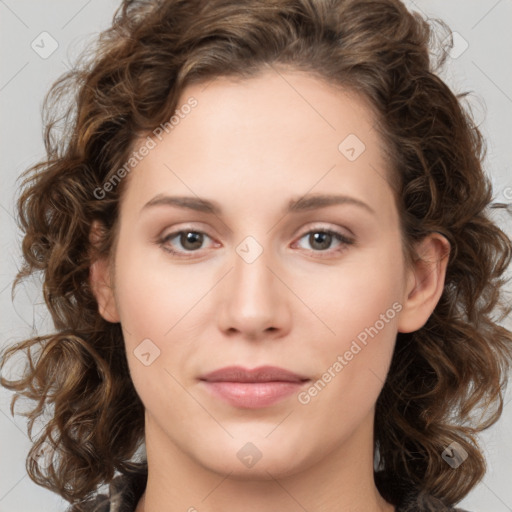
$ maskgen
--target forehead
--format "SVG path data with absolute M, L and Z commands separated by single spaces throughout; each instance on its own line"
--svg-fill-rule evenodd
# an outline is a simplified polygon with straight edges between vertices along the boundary
M 206 198 L 215 196 L 220 202 L 229 203 L 235 200 L 233 192 L 252 200 L 257 197 L 275 198 L 279 205 L 290 196 L 304 195 L 308 192 L 349 192 L 361 199 L 366 196 L 366 202 L 378 202 L 390 193 L 382 142 L 375 128 L 375 117 L 369 105 L 360 95 L 325 82 L 305 72 L 270 70 L 250 79 L 243 80 L 220 77 L 205 83 L 189 85 L 183 92 L 177 105 L 178 123 L 158 139 L 151 135 L 156 144 L 132 171 L 126 199 L 135 207 L 142 208 L 144 202 L 158 194 L 195 195 Z M 194 108 L 179 108 L 194 101 Z M 141 138 L 136 148 L 145 143 L 147 138 Z

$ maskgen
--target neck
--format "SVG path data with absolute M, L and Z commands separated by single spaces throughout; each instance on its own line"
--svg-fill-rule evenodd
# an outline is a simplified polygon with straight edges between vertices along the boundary
M 214 470 L 183 451 L 175 444 L 150 420 L 146 422 L 146 448 L 148 464 L 148 480 L 145 493 L 139 502 L 136 512 L 157 512 L 161 510 L 172 512 L 238 512 L 243 504 L 243 512 L 259 512 L 263 510 L 279 510 L 283 512 L 296 512 L 298 508 L 320 512 L 337 512 L 347 510 L 364 510 L 368 512 L 394 512 L 395 508 L 384 500 L 376 488 L 373 473 L 373 416 L 348 440 L 329 453 L 316 455 L 314 460 L 286 472 L 275 467 L 253 466 L 254 472 L 248 475 L 239 473 L 228 465 L 225 472 Z

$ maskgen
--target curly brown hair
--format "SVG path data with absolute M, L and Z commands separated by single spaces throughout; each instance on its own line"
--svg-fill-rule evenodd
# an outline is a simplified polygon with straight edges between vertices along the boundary
M 50 408 L 52 413 L 27 456 L 27 470 L 32 480 L 74 503 L 90 498 L 118 472 L 128 473 L 145 467 L 134 455 L 144 442 L 144 409 L 130 378 L 120 325 L 102 319 L 89 282 L 89 269 L 96 256 L 112 254 L 115 246 L 119 204 L 127 179 L 106 188 L 127 160 L 135 142 L 169 120 L 185 87 L 223 76 L 251 78 L 268 66 L 302 70 L 367 97 L 378 119 L 377 128 L 386 146 L 395 178 L 394 189 L 401 222 L 404 249 L 411 262 L 415 258 L 414 245 L 432 232 L 442 233 L 451 245 L 443 294 L 428 322 L 416 332 L 398 334 L 390 370 L 376 405 L 375 447 L 379 454 L 379 474 L 438 497 L 450 506 L 457 503 L 483 478 L 486 463 L 474 435 L 494 424 L 503 413 L 503 390 L 512 359 L 512 333 L 500 324 L 512 309 L 504 299 L 505 273 L 512 257 L 512 242 L 491 218 L 490 207 L 508 208 L 493 202 L 492 186 L 481 168 L 486 149 L 482 135 L 460 100 L 468 93 L 455 95 L 436 73 L 445 62 L 449 41 L 435 60 L 431 51 L 436 27 L 448 34 L 449 28 L 440 20 L 431 23 L 396 0 L 124 0 L 114 15 L 112 26 L 100 35 L 97 47 L 82 55 L 82 60 L 53 84 L 44 101 L 46 159 L 24 172 L 17 212 L 23 234 L 24 265 L 13 283 L 13 291 L 22 279 L 39 272 L 44 278 L 43 292 L 56 332 L 27 339 L 6 349 L 0 365 L 22 353 L 27 364 L 18 380 L 1 379 L 2 385 L 15 392 L 10 412 L 21 395 L 36 402 L 27 416 L 30 437 L 34 422 Z M 456 472 L 441 458 L 442 450 L 456 441 L 469 455 Z M 53 462 L 43 469 L 34 455 L 45 445 L 52 448 Z M 88 238 L 95 219 L 105 228 L 97 248 Z M 483 405 L 487 415 L 475 419 L 471 414 Z

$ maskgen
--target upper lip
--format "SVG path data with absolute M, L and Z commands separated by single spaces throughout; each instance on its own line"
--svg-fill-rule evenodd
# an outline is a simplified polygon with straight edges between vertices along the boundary
M 279 367 L 271 366 L 262 366 L 251 369 L 247 369 L 240 366 L 229 366 L 211 372 L 200 377 L 200 380 L 211 382 L 219 382 L 223 381 L 228 382 L 273 382 L 277 381 L 290 382 L 302 382 L 308 380 L 308 378 Z

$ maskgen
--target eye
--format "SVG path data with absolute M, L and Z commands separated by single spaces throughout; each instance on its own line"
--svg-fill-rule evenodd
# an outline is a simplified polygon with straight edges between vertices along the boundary
M 189 252 L 194 252 L 202 248 L 205 237 L 210 238 L 206 233 L 189 229 L 178 231 L 164 236 L 163 238 L 159 240 L 159 245 L 165 250 L 175 255 L 180 255 Z M 177 250 L 172 247 L 178 242 L 184 250 Z M 177 242 L 171 243 L 175 239 Z
M 191 253 L 196 252 L 203 248 L 205 238 L 211 239 L 205 232 L 189 229 L 184 229 L 166 235 L 158 240 L 158 244 L 166 251 L 178 257 L 194 257 Z M 343 251 L 350 245 L 354 244 L 355 240 L 346 236 L 339 232 L 329 229 L 316 228 L 307 232 L 300 237 L 299 241 L 306 238 L 312 248 L 307 250 L 312 253 L 338 253 Z M 330 249 L 334 241 L 338 242 L 334 249 Z M 181 245 L 181 249 L 176 249 L 177 244 Z
M 340 252 L 346 249 L 347 246 L 354 244 L 354 240 L 339 232 L 329 229 L 322 229 L 318 228 L 309 231 L 302 236 L 299 240 L 301 240 L 307 237 L 307 242 L 314 248 L 309 250 L 312 252 Z M 328 250 L 331 246 L 333 241 L 339 242 L 334 250 Z

